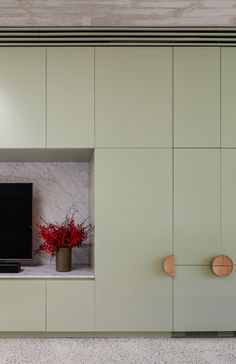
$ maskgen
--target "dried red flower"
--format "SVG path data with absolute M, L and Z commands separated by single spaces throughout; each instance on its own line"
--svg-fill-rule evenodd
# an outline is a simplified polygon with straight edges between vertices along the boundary
M 67 215 L 64 220 L 61 224 L 57 223 L 47 223 L 38 226 L 38 235 L 43 241 L 39 247 L 36 251 L 36 253 L 44 252 L 49 254 L 53 257 L 57 251 L 61 247 L 67 247 L 71 248 L 84 246 L 82 245 L 88 238 L 92 236 L 94 228 L 91 224 L 85 225 L 87 218 L 81 223 L 77 224 L 74 218 L 74 214 L 70 217 Z

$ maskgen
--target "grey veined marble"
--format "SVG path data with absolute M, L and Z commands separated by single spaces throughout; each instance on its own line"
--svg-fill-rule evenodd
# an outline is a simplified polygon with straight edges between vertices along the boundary
M 10 162 L 11 163 L 2 162 L 0 165 L 0 183 L 7 182 L 29 182 L 33 183 L 33 251 L 37 248 L 40 242 L 37 232 L 37 225 L 41 224 L 45 221 L 52 222 L 61 222 L 67 214 L 71 213 L 75 210 L 79 210 L 75 217 L 80 221 L 88 217 L 89 213 L 88 200 L 88 177 L 89 167 L 88 163 L 71 163 L 73 162 L 61 163 L 54 162 L 46 163 L 24 163 L 20 162 L 16 163 Z M 89 264 L 90 254 L 90 248 L 74 248 L 72 258 L 74 263 Z M 33 257 L 33 264 L 48 264 L 51 257 L 45 254 L 40 254 Z

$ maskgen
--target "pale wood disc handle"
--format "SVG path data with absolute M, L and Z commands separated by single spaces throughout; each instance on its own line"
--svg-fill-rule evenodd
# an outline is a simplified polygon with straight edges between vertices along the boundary
M 228 256 L 224 255 L 215 256 L 212 262 L 212 269 L 215 274 L 220 277 L 224 277 L 229 275 L 233 270 L 234 267 L 232 259 Z
M 174 275 L 174 255 L 172 255 L 165 257 L 165 258 L 163 262 L 163 269 L 168 276 L 173 277 Z

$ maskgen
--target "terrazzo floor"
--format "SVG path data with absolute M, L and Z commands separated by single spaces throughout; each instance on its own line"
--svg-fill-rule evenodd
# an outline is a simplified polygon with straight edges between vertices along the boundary
M 178 338 L 79 338 L 0 338 L 0 363 L 3 364 L 117 364 L 190 364 L 194 363 L 199 364 L 231 364 L 236 363 L 236 338 L 201 338 L 203 339 Z

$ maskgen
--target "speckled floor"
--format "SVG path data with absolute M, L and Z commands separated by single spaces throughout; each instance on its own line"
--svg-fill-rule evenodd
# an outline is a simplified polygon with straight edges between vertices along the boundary
M 57 338 L 53 339 L 43 338 L 0 338 L 0 364 L 91 364 L 177 364 L 190 364 L 194 363 L 199 364 L 231 364 L 236 363 L 236 338 L 214 338 L 210 339 L 168 338 L 100 338 Z

